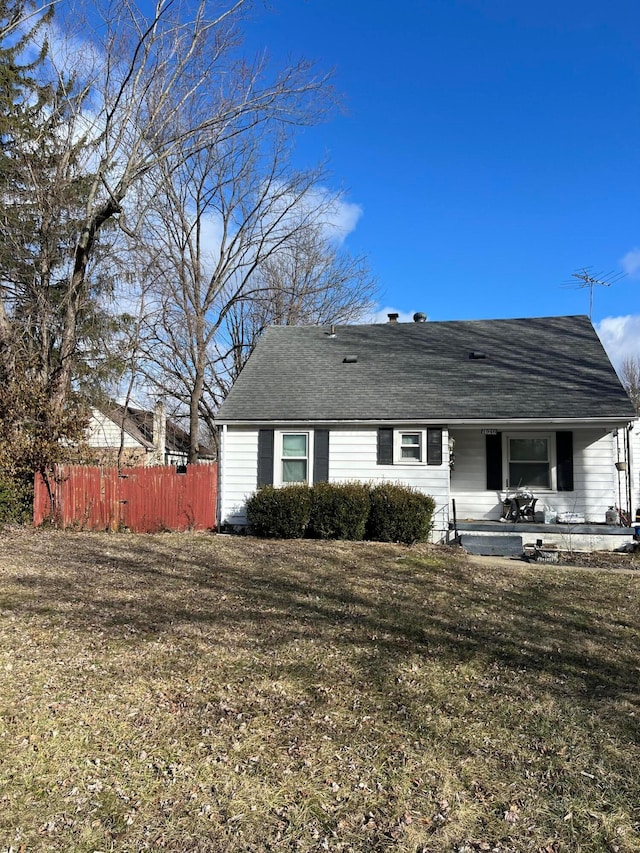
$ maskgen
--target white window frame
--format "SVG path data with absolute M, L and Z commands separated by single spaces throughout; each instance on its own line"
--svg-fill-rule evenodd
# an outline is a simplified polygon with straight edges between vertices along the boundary
M 549 432 L 515 432 L 506 434 L 506 439 L 504 449 L 504 468 L 506 475 L 507 488 L 512 492 L 518 488 L 518 483 L 511 483 L 510 474 L 510 443 L 512 439 L 546 439 L 548 451 L 549 481 L 549 485 L 544 487 L 527 483 L 521 483 L 519 488 L 528 488 L 534 492 L 552 492 L 556 490 L 556 458 L 554 434 Z
M 407 428 L 403 429 L 395 429 L 393 437 L 393 457 L 395 465 L 426 466 L 427 462 L 426 451 L 426 429 L 414 429 Z M 406 435 L 415 435 L 419 436 L 420 459 L 402 458 L 402 437 Z
M 274 476 L 273 481 L 275 486 L 294 485 L 313 485 L 314 434 L 313 430 L 305 429 L 294 429 L 290 429 L 275 431 L 274 438 Z M 288 435 L 305 435 L 307 439 L 307 475 L 306 480 L 302 481 L 291 482 L 283 480 L 283 452 L 284 436 Z M 297 458 L 301 459 L 304 457 L 287 457 L 291 459 Z

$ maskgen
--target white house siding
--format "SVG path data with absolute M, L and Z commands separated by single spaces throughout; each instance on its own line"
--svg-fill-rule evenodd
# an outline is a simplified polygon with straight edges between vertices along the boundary
M 455 499 L 458 519 L 499 519 L 504 492 L 486 490 L 485 438 L 480 429 L 452 429 L 451 434 L 455 439 L 455 469 L 449 472 L 448 433 L 443 428 L 443 464 L 439 466 L 417 465 L 377 465 L 377 427 L 344 426 L 330 428 L 329 480 L 336 483 L 350 481 L 376 482 L 391 481 L 412 486 L 434 497 L 436 504 L 433 539 L 438 539 L 447 531 L 451 499 Z M 574 490 L 570 492 L 538 491 L 538 510 L 543 510 L 545 504 L 560 512 L 568 511 L 583 514 L 588 522 L 603 522 L 607 507 L 619 504 L 618 473 L 615 468 L 617 448 L 615 436 L 598 428 L 574 428 L 573 432 L 574 450 Z M 225 430 L 221 474 L 220 506 L 222 523 L 237 525 L 246 524 L 245 501 L 257 488 L 258 428 L 229 427 Z M 633 515 L 640 504 L 640 423 L 630 434 L 630 462 L 632 467 Z M 622 474 L 621 483 L 622 504 L 626 506 L 624 478 Z M 541 426 L 540 432 L 552 431 Z
M 502 495 L 495 491 L 486 491 L 486 460 L 485 437 L 478 428 L 473 430 L 451 428 L 451 435 L 455 441 L 455 464 L 451 474 L 451 498 L 456 500 L 456 514 L 458 520 L 471 519 L 500 518 Z
M 438 466 L 420 464 L 408 465 L 376 465 L 377 451 L 377 427 L 339 427 L 331 429 L 330 442 L 329 480 L 336 483 L 356 480 L 375 483 L 390 481 L 413 487 L 433 497 L 435 501 L 433 540 L 438 540 L 443 536 L 448 527 L 449 488 L 448 445 L 448 430 L 443 429 L 443 448 L 442 452 L 443 464 Z M 426 428 L 419 425 L 403 427 L 403 431 Z
M 329 481 L 337 483 L 350 481 L 377 482 L 390 481 L 410 485 L 432 496 L 436 501 L 434 538 L 440 538 L 447 529 L 449 500 L 448 481 L 448 432 L 443 429 L 443 464 L 439 466 L 417 465 L 377 465 L 377 427 L 331 427 L 329 445 Z M 242 525 L 246 523 L 245 504 L 247 499 L 257 488 L 258 429 L 228 426 L 223 435 L 220 506 L 222 524 Z M 406 430 L 423 428 L 417 425 Z M 309 430 L 310 426 L 300 427 Z
M 559 511 L 576 512 L 584 516 L 587 521 L 604 523 L 607 508 L 618 504 L 615 438 L 611 432 L 603 433 L 602 429 L 574 431 L 574 483 L 575 491 L 571 493 L 556 493 L 553 505 Z
M 247 524 L 245 506 L 247 498 L 257 489 L 258 428 L 229 427 L 224 431 L 221 461 L 220 492 L 220 512 L 222 524 L 241 525 Z
M 640 418 L 633 423 L 633 428 L 629 435 L 629 466 L 631 481 L 632 507 L 630 507 L 632 519 L 632 522 L 640 517 Z
M 584 515 L 587 521 L 604 522 L 604 515 L 608 507 L 618 503 L 617 490 L 617 473 L 615 467 L 615 439 L 611 432 L 596 428 L 573 428 L 574 466 L 574 490 L 570 492 L 546 491 L 535 491 L 539 501 L 537 509 L 542 510 L 545 503 L 558 512 L 568 511 Z M 499 519 L 505 492 L 490 491 L 486 490 L 486 461 L 485 438 L 480 429 L 452 429 L 451 433 L 455 440 L 455 468 L 451 473 L 451 498 L 455 499 L 458 520 L 471 519 Z M 541 425 L 536 431 L 546 433 L 554 431 Z M 505 428 L 504 432 L 511 433 L 516 432 Z
M 108 447 L 119 448 L 121 440 L 121 429 L 118 425 L 95 409 L 92 413 L 87 432 L 87 443 L 90 447 L 103 448 Z M 126 432 L 124 434 L 124 448 L 138 448 L 142 446 Z
M 630 500 L 630 521 L 633 526 L 636 521 L 640 522 L 640 418 L 634 420 L 628 433 L 625 437 L 625 449 L 628 450 L 628 455 L 620 454 L 627 462 L 627 470 L 620 474 L 620 483 L 622 494 L 620 501 L 621 506 L 626 509 Z M 624 431 L 620 430 L 620 445 L 622 445 Z

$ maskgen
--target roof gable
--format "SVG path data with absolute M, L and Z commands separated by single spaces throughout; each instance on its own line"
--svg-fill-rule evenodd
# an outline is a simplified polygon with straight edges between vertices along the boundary
M 634 418 L 634 410 L 587 316 L 567 316 L 505 320 L 375 324 L 336 327 L 334 336 L 327 327 L 273 327 L 266 331 L 219 411 L 219 422 L 249 421 L 298 422 L 314 421 L 413 420 L 436 422 L 463 419 Z
M 113 403 L 108 403 L 98 407 L 102 414 L 109 419 L 147 450 L 152 451 L 155 447 L 153 432 L 154 420 L 154 412 Z M 189 455 L 189 434 L 171 419 L 166 418 L 166 425 L 165 448 L 167 452 L 176 454 Z M 200 443 L 199 450 L 200 455 L 206 458 L 214 455 L 213 449 Z

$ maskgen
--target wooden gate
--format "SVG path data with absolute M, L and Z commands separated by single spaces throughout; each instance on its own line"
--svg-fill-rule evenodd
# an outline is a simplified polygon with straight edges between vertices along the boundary
M 216 521 L 217 485 L 217 464 L 186 465 L 186 474 L 177 473 L 175 466 L 135 468 L 123 470 L 77 465 L 57 465 L 47 484 L 39 474 L 35 478 L 34 513 L 34 525 L 39 526 L 46 520 L 52 520 L 58 527 L 94 530 L 110 530 L 127 529 L 133 532 L 152 532 L 214 529 Z

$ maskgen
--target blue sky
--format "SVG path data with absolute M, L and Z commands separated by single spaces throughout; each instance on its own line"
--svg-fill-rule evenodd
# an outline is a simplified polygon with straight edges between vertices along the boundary
M 354 253 L 365 253 L 381 288 L 381 307 L 408 314 L 424 310 L 431 320 L 466 319 L 589 313 L 589 291 L 562 288 L 576 270 L 589 266 L 594 274 L 628 273 L 612 287 L 595 289 L 593 319 L 615 364 L 625 354 L 640 353 L 640 225 L 638 207 L 640 180 L 640 4 L 635 0 L 423 0 L 272 0 L 256 9 L 248 29 L 247 48 L 268 48 L 275 66 L 300 56 L 316 60 L 321 68 L 334 68 L 334 84 L 343 97 L 345 111 L 327 122 L 299 133 L 296 157 L 301 166 L 328 157 L 335 189 L 344 186 L 347 200 L 360 210 L 345 244 Z

